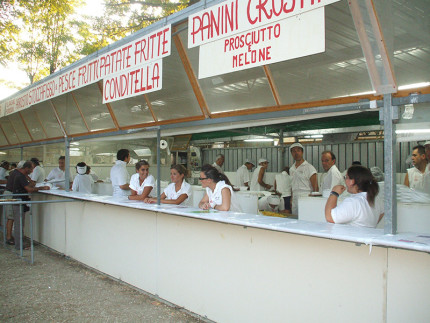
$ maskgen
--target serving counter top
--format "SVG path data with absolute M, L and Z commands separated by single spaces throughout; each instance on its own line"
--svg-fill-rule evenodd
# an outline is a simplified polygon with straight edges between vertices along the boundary
M 61 190 L 39 191 L 47 195 L 71 198 L 86 201 L 113 205 L 130 208 L 159 212 L 192 218 L 262 229 L 310 236 L 335 240 L 347 241 L 371 246 L 381 246 L 414 250 L 426 252 L 430 252 L 430 235 L 417 233 L 403 233 L 395 235 L 385 235 L 383 229 L 361 228 L 348 225 L 343 225 L 327 223 L 320 223 L 293 219 L 263 216 L 264 215 L 232 212 L 210 211 L 204 211 L 196 208 L 183 206 L 147 204 L 139 201 L 131 201 L 124 197 L 114 197 L 105 195 L 89 194 L 85 194 L 77 192 L 68 192 Z

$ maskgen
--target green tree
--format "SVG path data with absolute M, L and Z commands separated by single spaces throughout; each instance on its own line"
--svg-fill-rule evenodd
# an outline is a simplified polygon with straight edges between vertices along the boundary
M 19 32 L 19 28 L 15 23 L 17 16 L 18 12 L 16 11 L 15 0 L 1 0 L 0 3 L 0 64 L 7 65 L 7 58 L 15 53 L 16 49 L 13 45 Z

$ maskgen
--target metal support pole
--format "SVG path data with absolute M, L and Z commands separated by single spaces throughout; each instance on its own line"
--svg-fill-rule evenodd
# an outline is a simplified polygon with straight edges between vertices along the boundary
M 20 160 L 23 160 L 24 156 L 23 158 L 24 155 L 24 151 L 23 153 L 24 148 L 22 147 L 21 146 L 20 153 Z
M 65 138 L 65 188 L 66 192 L 69 192 L 70 190 L 70 142 L 67 136 Z
M 29 214 L 30 218 L 30 234 L 31 252 L 31 264 L 35 263 L 34 262 L 34 251 L 33 234 L 33 220 L 32 207 Z
M 384 185 L 385 193 L 385 203 L 384 207 L 385 213 L 385 219 L 384 234 L 396 234 L 397 230 L 397 205 L 396 186 L 395 147 L 396 143 L 395 126 L 393 121 L 398 119 L 398 108 L 392 106 L 392 98 L 391 94 L 386 94 L 384 97 L 383 118 L 384 126 L 384 155 L 385 181 Z
M 23 255 L 23 211 L 22 213 L 23 205 L 21 204 L 19 205 L 20 221 L 20 256 L 22 259 Z
M 282 172 L 285 166 L 284 163 L 284 134 L 283 129 L 280 129 L 279 140 L 279 146 L 280 146 L 278 155 L 279 157 L 278 168 L 278 172 Z
M 3 232 L 3 243 L 6 248 L 6 227 L 7 223 L 6 216 L 6 210 L 7 206 L 5 205 L 4 204 L 2 212 L 2 216 L 3 226 L 2 224 Z
M 160 188 L 161 182 L 161 168 L 160 170 L 161 164 L 160 148 L 161 134 L 161 130 L 159 129 L 157 129 L 157 204 L 160 205 L 160 198 L 161 186 Z

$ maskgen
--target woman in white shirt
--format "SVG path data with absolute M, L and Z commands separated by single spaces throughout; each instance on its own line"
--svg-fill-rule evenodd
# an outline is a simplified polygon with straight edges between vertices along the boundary
M 135 164 L 137 174 L 131 175 L 130 183 L 131 195 L 128 196 L 128 199 L 133 200 L 139 200 L 143 201 L 150 196 L 151 192 L 155 186 L 155 180 L 153 176 L 149 174 L 149 164 L 146 160 L 142 160 Z
M 167 204 L 174 204 L 178 205 L 181 204 L 185 205 L 189 205 L 190 198 L 192 193 L 192 189 L 190 184 L 185 181 L 185 176 L 187 171 L 185 167 L 179 164 L 177 165 L 172 165 L 170 171 L 170 176 L 172 183 L 167 186 L 163 192 L 160 197 L 160 203 Z M 156 203 L 158 199 L 154 198 L 146 198 L 145 201 L 147 203 Z
M 339 196 L 346 188 L 341 185 L 334 186 L 327 201 L 325 208 L 325 216 L 327 221 L 331 223 L 349 224 L 358 226 L 375 228 L 384 215 L 384 211 L 382 203 L 377 203 L 376 198 L 379 191 L 379 185 L 368 168 L 361 166 L 351 166 L 348 170 L 345 179 L 347 189 L 351 196 L 347 197 L 343 202 L 337 205 L 337 200 Z
M 86 175 L 87 169 L 87 165 L 83 162 L 81 162 L 77 164 L 76 169 L 78 174 L 77 175 L 74 179 L 72 187 L 72 190 L 75 191 L 83 193 L 91 194 L 92 192 L 92 186 L 94 182 L 91 176 L 87 174 Z
M 200 173 L 200 180 L 203 188 L 206 188 L 206 193 L 199 204 L 199 208 L 204 209 L 202 210 L 215 209 L 221 211 L 230 211 L 241 212 L 241 208 L 237 202 L 231 184 L 228 179 L 224 174 L 219 173 L 217 169 L 210 165 L 204 165 Z

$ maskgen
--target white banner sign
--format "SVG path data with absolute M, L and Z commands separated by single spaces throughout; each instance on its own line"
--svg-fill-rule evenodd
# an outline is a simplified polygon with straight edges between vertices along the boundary
M 203 44 L 262 26 L 272 24 L 277 21 L 328 5 L 340 0 L 229 0 L 190 16 L 188 20 L 188 47 L 192 48 Z
M 325 46 L 324 8 L 319 8 L 291 18 L 282 20 L 222 39 L 205 44 L 200 46 L 199 63 L 199 79 L 232 72 L 273 63 L 304 56 L 324 52 Z
M 103 81 L 103 103 L 106 103 L 139 95 L 159 90 L 162 88 L 162 59 L 148 64 L 106 77 Z
M 81 64 L 69 71 L 62 73 L 50 80 L 32 87 L 23 93 L 18 94 L 2 103 L 1 109 L 5 116 L 27 108 L 33 105 L 99 81 L 104 79 L 104 88 L 109 86 L 109 100 L 105 100 L 106 94 L 102 100 L 107 102 L 145 93 L 156 90 L 161 89 L 161 58 L 169 56 L 171 52 L 171 26 L 169 25 L 125 44 L 120 47 L 91 60 Z M 127 80 L 127 84 L 120 82 L 126 82 L 124 76 Z M 122 93 L 127 96 L 122 97 Z

